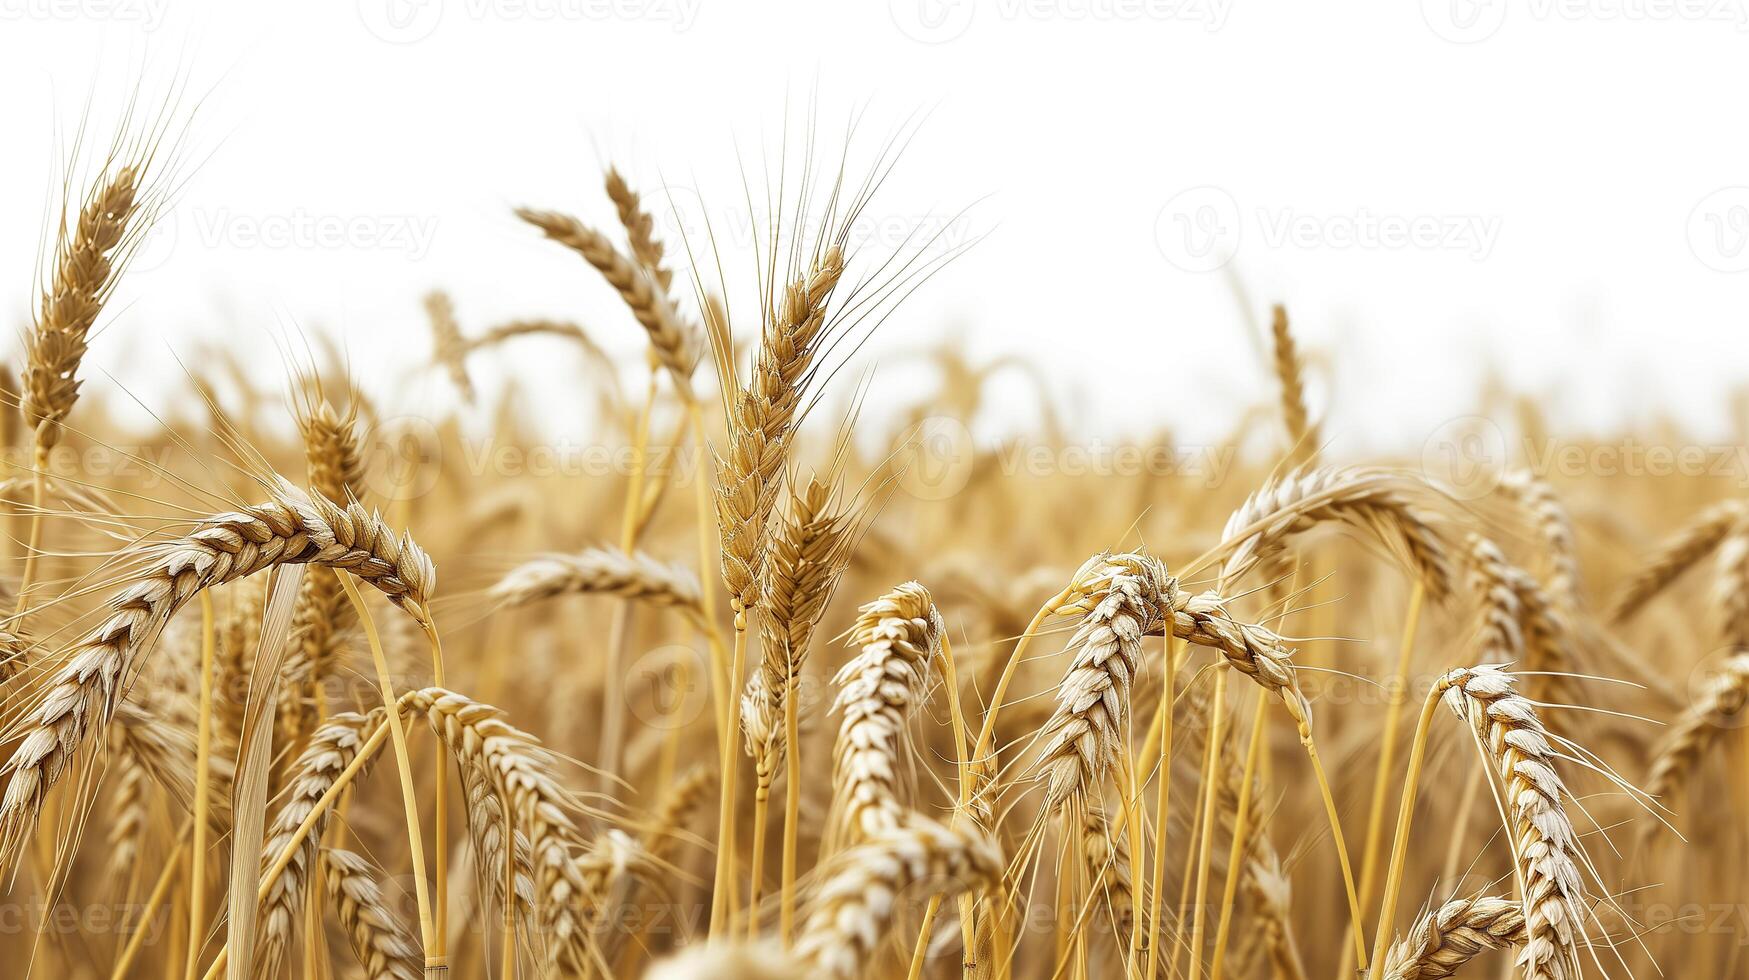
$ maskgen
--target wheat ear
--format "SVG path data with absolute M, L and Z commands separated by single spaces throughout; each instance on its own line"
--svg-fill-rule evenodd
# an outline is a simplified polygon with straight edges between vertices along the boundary
M 518 607 L 561 595 L 576 594 L 610 595 L 681 610 L 696 621 L 702 617 L 701 587 L 695 574 L 680 565 L 661 562 L 640 552 L 628 554 L 615 549 L 591 548 L 576 554 L 543 555 L 518 565 L 494 585 L 488 594 L 496 603 L 509 607 Z
M 1581 575 L 1575 534 L 1568 512 L 1547 482 L 1526 470 L 1518 470 L 1505 474 L 1500 485 L 1519 505 L 1536 531 L 1543 547 L 1547 589 L 1554 601 L 1568 609 L 1577 608 L 1580 600 Z
M 975 896 L 1000 886 L 1002 857 L 994 841 L 982 832 L 968 827 L 947 828 L 915 816 L 900 829 L 873 834 L 865 843 L 841 853 L 822 882 L 795 947 L 795 958 L 813 970 L 812 975 L 847 980 L 863 972 L 891 925 L 901 893 L 915 899 L 939 895 L 945 899 L 965 891 Z
M 1645 791 L 1652 798 L 1662 798 L 1672 794 L 1710 748 L 1725 732 L 1727 722 L 1742 715 L 1749 702 L 1749 651 L 1741 651 L 1729 657 L 1701 693 L 1671 725 L 1650 768 Z
M 1557 754 L 1532 703 L 1514 691 L 1513 677 L 1498 666 L 1485 665 L 1451 671 L 1441 679 L 1446 705 L 1470 725 L 1472 733 L 1504 785 L 1504 803 L 1509 813 L 1514 857 L 1524 901 L 1525 947 L 1517 960 L 1528 980 L 1576 980 L 1580 975 L 1579 948 L 1585 934 L 1586 899 L 1580 870 L 1583 853 L 1563 803 L 1569 794 L 1554 765 Z
M 1310 421 L 1304 386 L 1304 366 L 1291 331 L 1285 306 L 1278 304 L 1273 307 L 1271 328 L 1274 368 L 1280 387 L 1280 403 L 1291 450 L 1289 456 L 1290 465 L 1303 466 L 1315 458 L 1319 449 L 1317 430 Z
M 1159 560 L 1132 555 L 1113 556 L 1093 575 L 1108 582 L 1103 595 L 1085 616 L 1068 644 L 1075 652 L 1056 693 L 1056 711 L 1037 734 L 1042 744 L 1037 776 L 1046 783 L 1046 808 L 1052 811 L 1097 797 L 1105 776 L 1126 749 L 1131 684 L 1141 657 L 1142 640 L 1161 620 L 1175 586 Z
M 1260 487 L 1230 516 L 1223 532 L 1221 550 L 1227 555 L 1220 574 L 1223 582 L 1235 581 L 1269 557 L 1278 554 L 1287 540 L 1322 523 L 1335 522 L 1361 530 L 1418 575 L 1431 599 L 1440 599 L 1450 593 L 1451 581 L 1444 539 L 1427 510 L 1415 500 L 1424 491 L 1406 478 L 1380 470 L 1348 467 L 1328 467 L 1286 473 Z
M 274 501 L 204 519 L 187 536 L 143 550 L 149 564 L 109 601 L 110 617 L 78 641 L 25 724 L 20 743 L 3 768 L 11 776 L 0 809 L 0 856 L 14 861 L 36 824 L 43 800 L 95 728 L 101 733 L 121 701 L 125 688 L 173 615 L 201 590 L 231 582 L 276 565 L 306 563 L 342 569 L 369 582 L 398 604 L 421 616 L 435 582 L 435 566 L 409 536 L 398 539 L 379 517 L 354 504 L 346 508 L 280 483 Z
M 907 582 L 862 607 L 847 642 L 859 651 L 837 673 L 838 692 L 834 707 L 843 715 L 835 747 L 834 788 L 838 808 L 854 838 L 897 827 L 905 814 L 898 792 L 900 752 L 912 709 L 924 699 L 944 625 L 928 590 L 916 582 Z
M 1404 938 L 1395 943 L 1384 960 L 1382 980 L 1437 980 L 1452 976 L 1469 961 L 1484 952 L 1525 944 L 1526 938 L 1525 917 L 1518 902 L 1492 897 L 1454 899 L 1423 915 Z
M 446 369 L 452 382 L 470 405 L 475 400 L 475 389 L 466 368 L 466 357 L 469 347 L 456 320 L 453 302 L 448 295 L 440 291 L 434 291 L 426 295 L 424 304 L 433 337 L 434 359 Z
M 1641 563 L 1638 571 L 1620 589 L 1608 615 L 1609 620 L 1620 623 L 1630 617 L 1687 570 L 1706 558 L 1744 519 L 1749 510 L 1740 500 L 1730 499 L 1713 505 L 1705 509 L 1686 526 Z
M 369 734 L 382 724 L 387 712 L 380 708 L 367 715 L 348 712 L 336 714 L 312 733 L 304 750 L 290 771 L 285 800 L 267 829 L 262 855 L 263 868 L 271 867 L 324 796 L 358 756 Z M 334 810 L 325 809 L 261 901 L 261 924 L 253 959 L 255 976 L 276 976 L 302 916 L 302 910 L 323 835 L 334 817 Z
M 685 320 L 676 312 L 663 284 L 618 251 L 605 236 L 569 216 L 554 212 L 518 207 L 517 216 L 540 230 L 550 239 L 578 253 L 616 289 L 648 335 L 653 354 L 669 373 L 685 398 L 691 399 L 691 377 L 700 355 L 703 338 L 697 327 Z
M 422 951 L 408 930 L 394 915 L 385 898 L 372 865 L 358 854 L 338 848 L 330 848 L 323 852 L 324 878 L 328 899 L 368 980 L 420 980 L 425 974 Z

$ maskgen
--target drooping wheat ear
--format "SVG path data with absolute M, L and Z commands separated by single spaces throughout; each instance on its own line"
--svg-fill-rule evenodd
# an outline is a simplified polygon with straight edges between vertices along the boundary
M 670 292 L 672 281 L 672 272 L 664 266 L 665 250 L 663 245 L 654 235 L 654 223 L 652 217 L 643 209 L 640 196 L 629 186 L 616 168 L 610 167 L 605 178 L 605 187 L 610 200 L 614 203 L 619 220 L 626 233 L 633 257 L 664 293 Z
M 1580 947 L 1585 938 L 1587 907 L 1581 870 L 1582 850 L 1563 802 L 1569 794 L 1554 765 L 1557 754 L 1532 703 L 1514 691 L 1514 678 L 1496 665 L 1454 669 L 1441 679 L 1446 705 L 1467 722 L 1504 786 L 1503 801 L 1509 811 L 1514 857 L 1524 901 L 1525 947 L 1517 960 L 1528 980 L 1576 980 L 1580 975 Z
M 1476 630 L 1476 656 L 1483 661 L 1497 663 L 1514 663 L 1520 659 L 1525 647 L 1521 593 L 1517 585 L 1517 570 L 1507 562 L 1497 546 L 1491 540 L 1472 532 L 1466 538 L 1466 553 L 1470 571 L 1469 586 L 1477 595 L 1480 622 Z
M 843 714 L 835 749 L 834 792 L 852 839 L 897 827 L 905 814 L 898 790 L 901 747 L 912 710 L 925 696 L 944 625 L 928 590 L 916 582 L 907 582 L 862 607 L 847 642 L 859 651 L 835 675 L 839 689 L 834 708 Z
M 615 549 L 591 548 L 576 554 L 543 555 L 518 565 L 494 585 L 488 594 L 496 603 L 513 608 L 561 595 L 580 594 L 611 595 L 681 610 L 694 619 L 702 615 L 701 587 L 695 574 L 683 566 L 661 562 L 643 553 L 626 554 Z
M 1161 623 L 1176 586 L 1159 560 L 1139 555 L 1109 555 L 1093 575 L 1104 583 L 1103 595 L 1085 615 L 1068 645 L 1075 653 L 1058 688 L 1055 711 L 1037 735 L 1042 744 L 1037 776 L 1046 783 L 1046 809 L 1051 811 L 1096 797 L 1118 754 L 1126 751 L 1130 689 L 1141 655 L 1143 637 Z
M 1451 582 L 1444 537 L 1426 509 L 1417 503 L 1417 495 L 1424 496 L 1428 490 L 1405 477 L 1380 470 L 1348 467 L 1326 467 L 1286 473 L 1260 487 L 1230 517 L 1223 532 L 1223 548 L 1227 556 L 1220 575 L 1223 582 L 1235 581 L 1265 559 L 1280 552 L 1287 540 L 1322 523 L 1337 522 L 1361 531 L 1418 575 L 1430 598 L 1441 599 L 1450 592 Z
M 593 846 L 575 860 L 574 865 L 585 886 L 584 917 L 592 937 L 590 943 L 596 954 L 610 961 L 616 958 L 629 932 L 624 923 L 632 913 L 631 896 L 642 882 L 658 880 L 659 866 L 636 838 L 617 829 L 608 829 L 598 836 Z
M 466 368 L 466 355 L 469 349 L 455 317 L 454 305 L 448 295 L 440 291 L 433 291 L 424 298 L 424 305 L 433 335 L 434 359 L 447 370 L 452 382 L 470 405 L 475 400 L 475 389 Z
M 1749 521 L 1736 526 L 1719 547 L 1711 599 L 1717 621 L 1717 627 L 1722 643 L 1735 650 L 1749 649 Z
M 1452 900 L 1422 916 L 1406 936 L 1391 947 L 1381 973 L 1383 980 L 1437 980 L 1452 976 L 1473 958 L 1487 951 L 1522 945 L 1526 942 L 1526 921 L 1519 903 L 1504 898 L 1478 897 Z
M 877 833 L 862 844 L 841 853 L 825 875 L 795 947 L 795 958 L 810 967 L 813 975 L 844 980 L 860 975 L 873 957 L 902 905 L 900 895 L 918 903 L 938 894 L 944 901 L 964 891 L 975 896 L 1000 887 L 1002 854 L 993 839 L 979 830 L 967 827 L 948 828 L 914 815 L 901 829 Z
M 1247 894 L 1255 904 L 1260 930 L 1260 944 L 1268 957 L 1274 976 L 1283 980 L 1306 980 L 1307 973 L 1293 927 L 1291 881 L 1273 847 L 1266 847 L 1246 865 L 1243 881 Z
M 271 866 L 318 803 L 358 755 L 368 738 L 386 719 L 386 709 L 379 708 L 369 714 L 337 713 L 311 734 L 306 747 L 290 771 L 285 800 L 268 827 L 262 852 L 263 868 Z M 334 818 L 334 808 L 326 808 L 260 904 L 260 927 L 253 959 L 255 976 L 275 977 L 302 919 L 305 898 L 325 830 Z
M 204 519 L 189 534 L 176 540 L 141 546 L 142 569 L 109 601 L 110 617 L 74 645 L 65 663 L 23 723 L 20 743 L 1 771 L 11 775 L 0 808 L 0 861 L 14 861 L 35 827 L 43 799 L 91 735 L 106 727 L 132 678 L 175 613 L 202 589 L 216 587 L 281 564 L 306 563 L 344 570 L 373 585 L 396 603 L 421 619 L 435 583 L 435 567 L 409 536 L 397 539 L 381 518 L 355 503 L 345 508 L 280 482 L 273 501 Z
M 80 384 L 77 373 L 86 349 L 88 334 L 113 291 L 129 253 L 129 243 L 139 239 L 143 172 L 137 165 L 124 164 L 90 187 L 70 228 L 64 214 L 57 230 L 53 271 L 41 298 L 28 344 L 23 411 L 25 422 L 35 427 L 35 441 L 39 451 L 54 447 L 61 437 L 61 425 L 77 401 Z
M 593 933 L 591 920 L 600 898 L 575 856 L 590 850 L 569 817 L 570 797 L 554 777 L 551 757 L 537 739 L 508 723 L 501 710 L 440 688 L 429 688 L 402 696 L 407 709 L 424 714 L 432 729 L 461 769 L 476 768 L 499 795 L 519 831 L 527 836 L 534 879 L 535 933 L 545 944 L 546 971 L 571 975 L 589 972 L 593 961 L 589 946 L 601 938 Z
M 709 793 L 716 785 L 717 775 L 712 767 L 698 764 L 685 772 L 665 793 L 649 824 L 640 836 L 641 848 L 656 862 L 664 862 L 671 858 L 682 833 L 705 802 Z
M 26 634 L 7 629 L 0 629 L 0 689 L 8 682 L 28 669 L 30 665 L 30 654 L 33 644 Z
M 1226 608 L 1226 600 L 1211 591 L 1193 595 L 1177 587 L 1175 579 L 1165 594 L 1172 613 L 1171 629 L 1174 637 L 1216 650 L 1236 669 L 1279 699 L 1293 720 L 1302 739 L 1310 737 L 1312 721 L 1310 703 L 1303 691 L 1286 640 L 1265 627 L 1234 620 Z
M 801 418 L 819 351 L 833 333 L 826 309 L 845 269 L 843 254 L 835 245 L 825 252 L 806 276 L 791 284 L 764 327 L 748 385 L 728 395 L 728 452 L 716 458 L 718 519 L 724 580 L 737 615 L 758 606 L 766 522 L 775 504 L 791 437 Z M 719 352 L 719 358 L 732 358 L 732 352 Z
M 1097 906 L 1097 914 L 1106 916 L 1112 928 L 1112 934 L 1122 940 L 1130 936 L 1135 920 L 1135 910 L 1132 900 L 1131 854 L 1127 835 L 1111 827 L 1101 803 L 1096 799 L 1088 800 L 1080 827 L 1087 882 L 1097 882 L 1097 888 L 1092 894 Z
M 425 974 L 423 952 L 404 925 L 394 915 L 384 895 L 372 865 L 358 854 L 339 848 L 329 848 L 323 852 L 325 886 L 328 899 L 368 980 L 420 980 Z
M 1291 447 L 1289 461 L 1292 466 L 1303 466 L 1315 458 L 1319 449 L 1317 432 L 1310 420 L 1305 396 L 1304 367 L 1291 331 L 1285 306 L 1278 304 L 1273 307 L 1271 331 L 1273 343 L 1273 364 L 1280 387 L 1280 399 L 1284 422 Z
M 836 479 L 810 478 L 802 487 L 792 487 L 789 505 L 780 525 L 768 534 L 762 564 L 764 580 L 761 592 L 762 658 L 755 675 L 764 677 L 756 691 L 750 683 L 743 702 L 758 696 L 764 699 L 743 719 L 748 750 L 760 779 L 769 781 L 784 758 L 782 724 L 786 700 L 793 692 L 810 647 L 812 635 L 847 565 L 857 526 L 858 509 L 839 505 Z
M 538 228 L 549 238 L 578 253 L 616 289 L 648 335 L 652 353 L 672 377 L 678 389 L 690 400 L 692 375 L 702 350 L 703 338 L 697 326 L 683 318 L 675 309 L 664 286 L 637 264 L 620 253 L 605 236 L 565 214 L 519 207 L 515 212 L 519 218 Z
M 1620 590 L 1609 614 L 1609 619 L 1619 623 L 1631 616 L 1687 570 L 1706 558 L 1744 519 L 1749 510 L 1741 500 L 1731 499 L 1707 507 L 1686 527 L 1671 538 L 1642 563 L 1638 571 Z
M 475 853 L 475 870 L 481 893 L 490 895 L 502 910 L 505 899 L 505 835 L 507 828 L 503 806 L 490 774 L 475 766 L 460 766 L 469 834 Z M 514 830 L 513 898 L 516 918 L 525 927 L 533 921 L 534 881 L 530 842 L 522 831 Z
M 1515 470 L 1503 476 L 1501 486 L 1520 506 L 1537 532 L 1543 546 L 1543 560 L 1546 567 L 1545 578 L 1549 595 L 1565 609 L 1578 608 L 1580 598 L 1581 576 L 1575 535 L 1568 512 L 1547 482 L 1527 470 Z
M 1675 792 L 1683 780 L 1749 705 L 1749 651 L 1740 651 L 1727 659 L 1702 692 L 1671 725 L 1651 766 L 1644 791 L 1651 797 L 1662 798 Z

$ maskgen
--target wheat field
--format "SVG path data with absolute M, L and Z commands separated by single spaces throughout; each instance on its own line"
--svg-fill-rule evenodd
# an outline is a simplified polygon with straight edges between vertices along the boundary
M 882 250 L 848 234 L 898 157 L 890 145 L 859 171 L 823 149 L 775 188 L 756 262 L 725 263 L 710 240 L 663 241 L 665 194 L 607 169 L 586 200 L 600 226 L 538 201 L 502 215 L 529 254 L 561 249 L 624 305 L 471 323 L 465 280 L 423 298 L 431 335 L 398 365 L 349 358 L 344 337 L 313 336 L 261 386 L 257 352 L 234 350 L 186 362 L 185 393 L 141 423 L 108 391 L 81 399 L 85 349 L 133 326 L 109 301 L 185 170 L 172 127 L 132 120 L 51 201 L 36 302 L 4 377 L 6 595 L 0 947 L 7 977 L 793 977 L 1144 978 L 1749 977 L 1749 514 L 1741 480 L 1701 467 L 1608 472 L 1549 461 L 1614 459 L 1625 445 L 1735 458 L 1674 426 L 1569 439 L 1551 432 L 1541 405 L 1493 386 L 1448 413 L 1468 423 L 1397 456 L 1337 458 L 1320 426 L 1343 391 L 1315 380 L 1344 350 L 1301 350 L 1281 296 L 1235 430 L 1215 446 L 1182 446 L 1138 392 L 1135 440 L 1099 457 L 1061 429 L 1047 386 L 1032 395 L 1039 430 L 1002 441 L 970 439 L 998 374 L 1033 379 L 1049 355 L 978 362 L 951 341 L 922 352 L 884 349 L 880 321 L 953 259 L 907 242 Z M 536 356 L 569 357 L 597 415 L 556 424 L 610 462 L 603 470 L 534 479 L 523 464 L 550 448 L 552 421 L 480 397 L 474 373 Z M 406 370 L 445 380 L 449 409 L 411 421 L 376 400 Z M 867 368 L 899 356 L 924 362 L 935 387 L 902 397 Z M 647 340 L 644 358 L 611 359 L 606 331 Z M 1492 434 L 1559 453 L 1473 453 Z M 1161 385 L 1196 365 L 1159 364 Z

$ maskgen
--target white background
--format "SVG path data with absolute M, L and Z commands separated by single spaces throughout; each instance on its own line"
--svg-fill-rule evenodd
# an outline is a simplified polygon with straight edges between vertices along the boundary
M 911 299 L 866 348 L 878 391 L 914 386 L 899 356 L 943 336 L 963 336 L 978 357 L 1024 351 L 1047 365 L 1078 433 L 1134 433 L 1166 423 L 1191 440 L 1224 433 L 1243 405 L 1274 397 L 1254 332 L 1270 301 L 1287 301 L 1305 346 L 1334 356 L 1319 367 L 1337 450 L 1413 449 L 1445 420 L 1471 410 L 1490 364 L 1516 388 L 1549 398 L 1561 425 L 1587 431 L 1672 413 L 1704 433 L 1732 432 L 1729 394 L 1744 378 L 1749 279 L 1749 130 L 1742 107 L 1749 64 L 1742 0 L 1315 4 L 1250 0 L 738 2 L 719 0 L 350 0 L 287 5 L 186 0 L 0 0 L 0 170 L 0 322 L 26 326 L 44 211 L 87 101 L 99 132 L 140 76 L 149 101 L 184 79 L 180 118 L 194 112 L 172 218 L 121 289 L 91 363 L 155 406 L 184 396 L 176 362 L 217 341 L 249 345 L 268 376 L 282 374 L 301 334 L 339 333 L 362 377 L 409 409 L 452 402 L 447 381 L 431 370 L 420 295 L 438 285 L 452 292 L 468 330 L 518 315 L 569 316 L 630 357 L 643 337 L 588 269 L 510 217 L 513 204 L 554 207 L 611 223 L 598 177 L 616 161 L 655 199 L 664 183 L 719 224 L 740 204 L 741 174 L 763 187 L 762 161 L 810 128 L 833 150 L 849 118 L 861 112 L 858 143 L 872 148 L 916 119 L 915 134 L 869 213 L 895 227 L 926 225 L 975 246 Z M 554 416 L 584 405 L 563 348 L 539 347 L 504 361 Z M 1031 425 L 1024 384 L 1006 384 L 1006 414 L 981 425 Z M 1432 229 L 1427 241 L 1394 240 L 1391 228 Z

